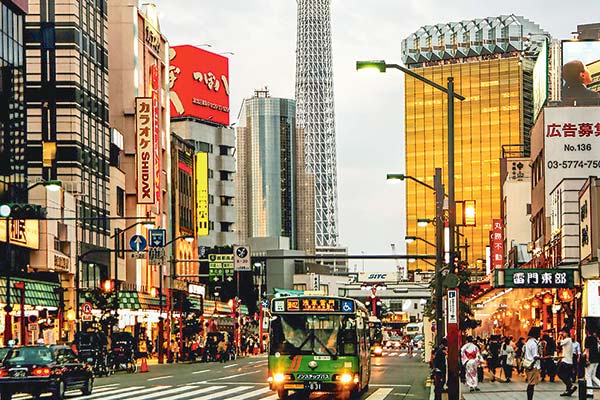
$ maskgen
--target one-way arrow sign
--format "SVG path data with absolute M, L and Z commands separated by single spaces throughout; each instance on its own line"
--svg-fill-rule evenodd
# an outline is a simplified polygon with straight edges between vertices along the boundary
M 137 235 L 133 235 L 130 239 L 130 248 L 135 251 L 142 251 L 146 249 L 147 243 L 146 239 L 143 235 L 135 234 Z

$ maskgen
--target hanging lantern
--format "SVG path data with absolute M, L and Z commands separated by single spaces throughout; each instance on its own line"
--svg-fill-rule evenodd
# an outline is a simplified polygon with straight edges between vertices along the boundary
M 507 310 L 506 312 L 506 316 L 508 317 L 512 317 L 513 316 L 513 312 L 511 310 Z
M 560 302 L 564 303 L 569 302 L 573 300 L 573 294 L 571 289 L 563 288 L 565 289 L 559 289 L 558 292 L 558 298 Z
M 529 310 L 531 306 L 531 304 L 526 300 L 523 304 L 522 306 L 524 310 Z
M 531 301 L 531 307 L 535 308 L 539 308 L 541 305 L 540 299 L 536 297 L 534 297 Z
M 553 304 L 554 298 L 554 297 L 551 292 L 546 292 L 548 293 L 545 293 L 542 299 L 543 303 L 545 306 L 549 306 Z

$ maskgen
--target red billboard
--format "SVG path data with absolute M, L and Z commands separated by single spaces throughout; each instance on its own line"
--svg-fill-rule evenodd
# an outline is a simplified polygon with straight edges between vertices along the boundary
M 216 124 L 229 125 L 229 89 L 228 58 L 207 51 L 190 45 L 170 47 L 169 83 L 170 90 L 171 118 L 184 117 L 193 117 Z

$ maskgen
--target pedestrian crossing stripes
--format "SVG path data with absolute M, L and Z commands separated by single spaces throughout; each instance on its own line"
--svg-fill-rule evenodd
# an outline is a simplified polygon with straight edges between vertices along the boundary
M 175 386 L 171 385 L 139 386 L 124 387 L 117 384 L 104 385 L 95 387 L 92 394 L 87 396 L 80 396 L 80 391 L 70 391 L 66 393 L 66 398 L 76 400 L 276 400 L 278 396 L 265 385 L 258 385 L 249 383 L 237 386 L 217 385 L 200 386 L 196 384 L 187 384 Z M 388 400 L 392 399 L 394 387 L 386 387 L 382 386 L 371 390 L 367 395 L 363 395 L 362 400 Z M 17 394 L 13 396 L 13 400 L 31 400 L 32 396 L 24 394 Z M 40 398 L 46 400 L 51 398 L 49 393 Z

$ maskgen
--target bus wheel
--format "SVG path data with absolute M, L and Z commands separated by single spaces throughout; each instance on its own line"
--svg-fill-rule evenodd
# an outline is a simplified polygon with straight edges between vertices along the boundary
M 284 389 L 278 389 L 277 392 L 278 397 L 280 400 L 284 400 L 289 398 L 288 393 L 288 391 Z

